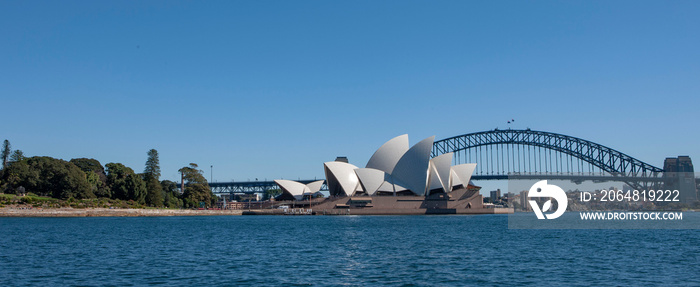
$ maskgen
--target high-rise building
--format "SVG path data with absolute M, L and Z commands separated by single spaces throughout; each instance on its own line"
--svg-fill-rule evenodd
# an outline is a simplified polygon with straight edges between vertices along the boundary
M 527 195 L 528 197 L 528 191 L 526 190 L 520 192 L 520 204 L 523 211 L 530 211 L 530 206 L 528 202 Z
M 499 201 L 500 197 L 501 197 L 501 193 L 500 189 L 496 189 L 498 190 L 491 191 L 490 194 L 491 202 L 495 202 Z

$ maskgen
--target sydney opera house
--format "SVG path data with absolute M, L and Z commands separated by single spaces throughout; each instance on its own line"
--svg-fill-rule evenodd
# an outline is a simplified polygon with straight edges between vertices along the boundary
M 508 211 L 483 207 L 483 199 L 479 192 L 480 187 L 474 186 L 470 180 L 476 164 L 464 164 L 452 166 L 452 153 L 443 154 L 433 158 L 429 157 L 435 136 L 424 139 L 410 148 L 408 135 L 401 135 L 390 140 L 381 146 L 372 156 L 364 168 L 342 161 L 324 162 L 326 182 L 330 196 L 326 198 L 311 198 L 321 190 L 324 180 L 317 181 L 306 184 L 288 180 L 274 180 L 281 189 L 282 193 L 276 200 L 290 200 L 303 204 L 305 200 L 317 214 L 455 214 L 500 213 Z

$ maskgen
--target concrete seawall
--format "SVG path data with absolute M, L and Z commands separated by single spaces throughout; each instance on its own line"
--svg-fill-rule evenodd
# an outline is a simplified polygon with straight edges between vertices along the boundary
M 98 208 L 78 209 L 66 208 L 48 209 L 34 208 L 30 209 L 14 208 L 0 208 L 0 217 L 119 217 L 174 216 L 209 216 L 232 215 L 242 215 L 242 210 L 193 210 L 185 209 L 181 210 L 169 209 L 116 209 Z

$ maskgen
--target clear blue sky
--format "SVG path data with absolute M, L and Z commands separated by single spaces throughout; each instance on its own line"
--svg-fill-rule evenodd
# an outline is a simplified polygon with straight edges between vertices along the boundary
M 177 169 L 191 162 L 199 163 L 209 180 L 210 165 L 214 166 L 214 181 L 285 178 L 324 178 L 322 163 L 342 154 L 361 167 L 378 147 L 393 136 L 408 133 L 412 144 L 433 134 L 439 139 L 461 134 L 507 127 L 506 120 L 517 119 L 512 128 L 529 128 L 576 136 L 612 147 L 658 167 L 666 156 L 690 155 L 700 165 L 699 139 L 700 64 L 700 1 L 189 1 L 1 1 L 0 6 L 0 95 L 3 123 L 0 127 L 0 140 L 6 139 L 28 156 L 45 155 L 67 160 L 79 157 L 97 158 L 102 164 L 119 161 L 141 173 L 149 148 L 159 150 L 163 179 L 178 179 Z

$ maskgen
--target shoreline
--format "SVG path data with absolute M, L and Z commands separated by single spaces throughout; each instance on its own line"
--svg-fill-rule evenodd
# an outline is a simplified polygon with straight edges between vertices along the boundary
M 103 208 L 87 208 L 83 209 L 73 208 L 33 208 L 29 209 L 25 208 L 9 207 L 0 208 L 0 217 L 154 217 L 177 216 L 211 216 L 234 215 L 242 215 L 242 210 L 202 210 L 180 209 L 127 209 L 119 208 L 115 209 Z
M 111 209 L 107 208 L 37 208 L 3 207 L 0 210 L 0 218 L 19 217 L 91 217 L 161 217 L 184 216 L 229 216 L 252 215 L 285 215 L 284 211 L 272 209 L 262 210 L 203 210 L 181 209 L 141 209 L 115 208 Z M 402 212 L 395 211 L 393 212 L 377 213 L 385 215 L 410 215 L 418 214 L 427 215 L 432 214 L 413 210 L 402 210 Z M 372 212 L 339 212 L 337 215 L 370 215 Z M 487 214 L 477 212 L 475 213 L 463 213 L 466 214 Z M 700 212 L 700 210 L 691 210 L 686 211 L 695 212 Z M 327 215 L 336 215 L 335 213 L 328 213 Z

